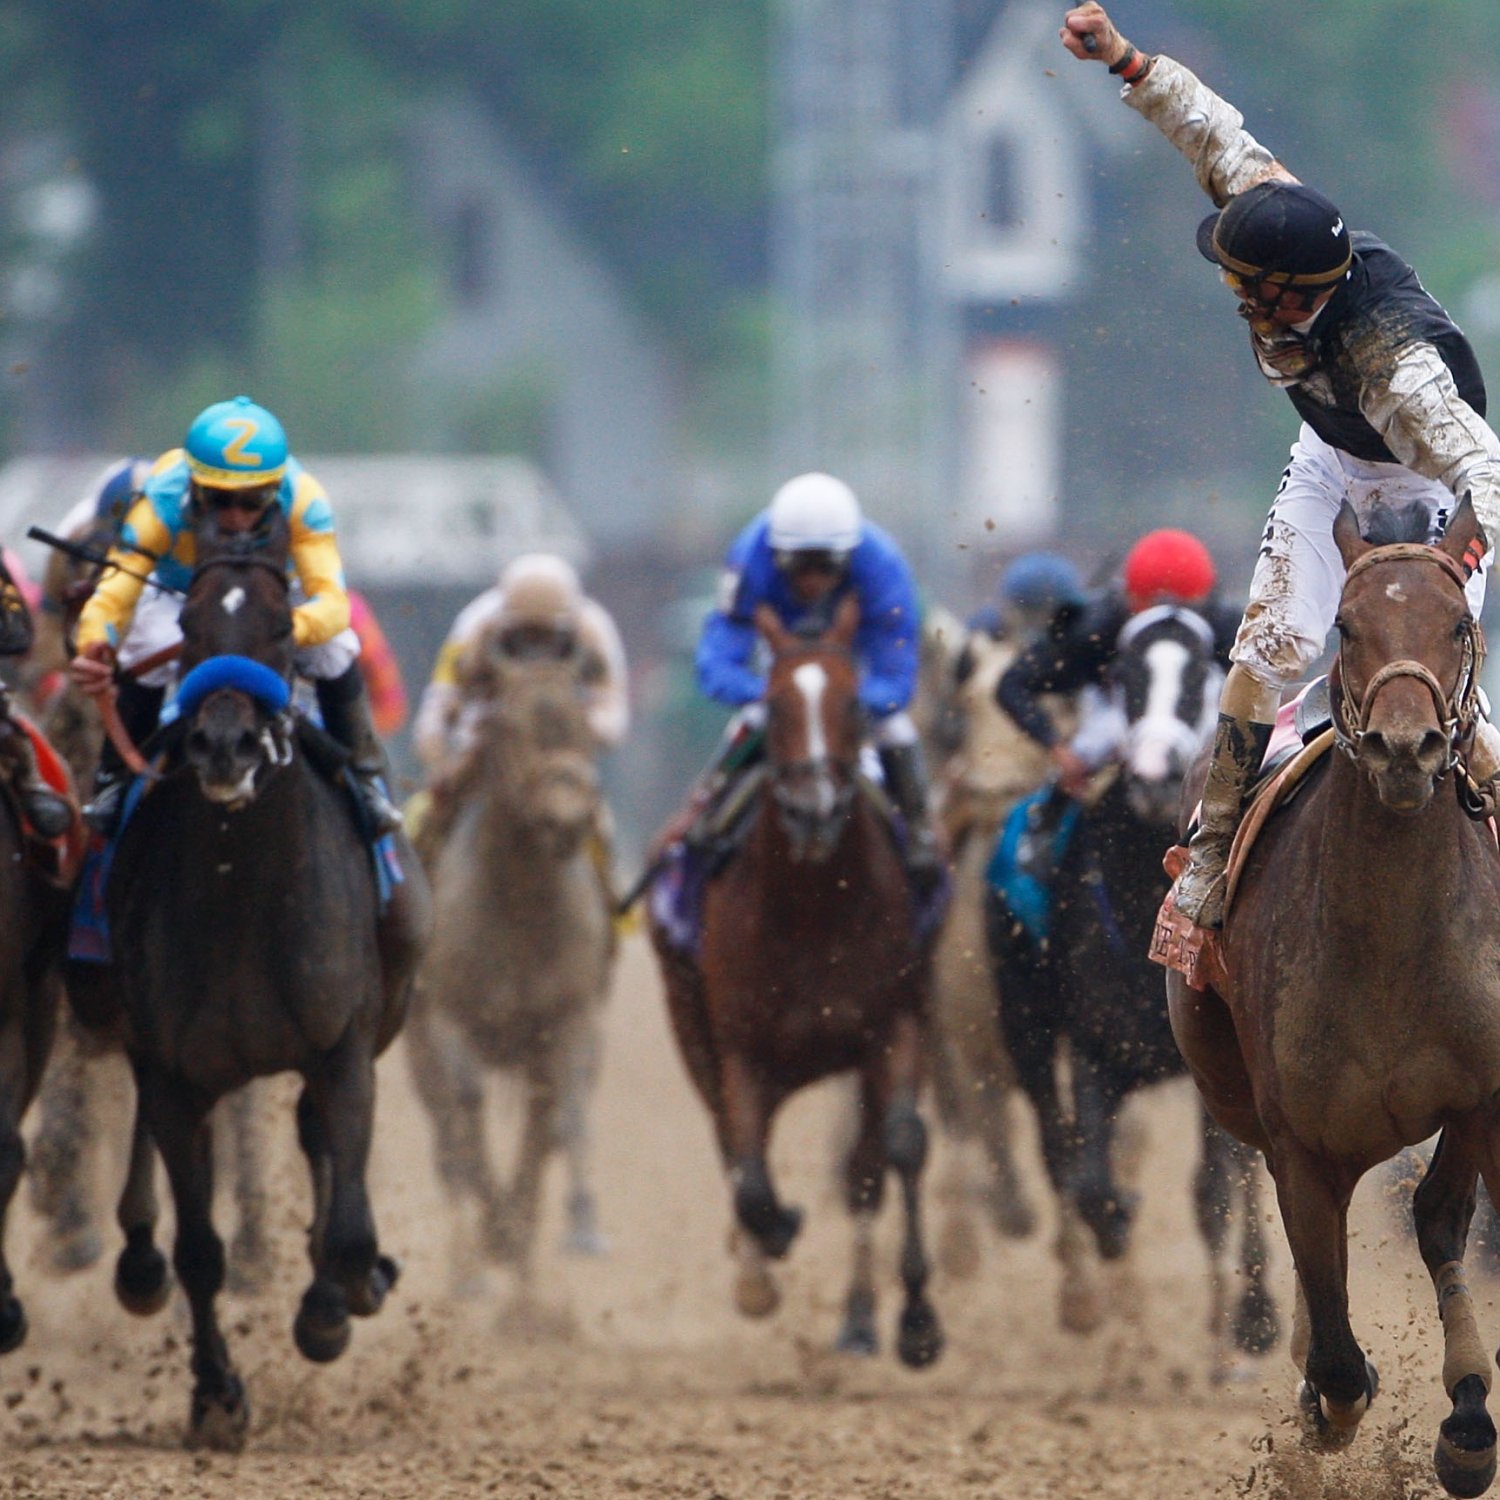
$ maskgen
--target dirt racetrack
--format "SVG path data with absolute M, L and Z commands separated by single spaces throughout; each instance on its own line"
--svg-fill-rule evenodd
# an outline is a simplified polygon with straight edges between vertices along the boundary
M 1195 1126 L 1186 1084 L 1162 1089 L 1141 1108 L 1150 1139 L 1137 1260 L 1146 1318 L 1141 1334 L 1066 1335 L 1057 1329 L 1050 1212 L 1039 1235 L 1018 1245 L 986 1238 L 979 1280 L 933 1285 L 949 1348 L 931 1372 L 908 1373 L 889 1354 L 857 1363 L 830 1354 L 845 1285 L 848 1233 L 829 1168 L 838 1098 L 826 1089 L 799 1099 L 782 1120 L 774 1155 L 788 1199 L 808 1207 L 808 1225 L 781 1274 L 785 1303 L 773 1320 L 753 1325 L 731 1311 L 727 1200 L 705 1122 L 668 1036 L 653 964 L 641 938 L 627 942 L 610 1011 L 604 1076 L 596 1116 L 602 1218 L 613 1252 L 602 1262 L 564 1261 L 557 1253 L 559 1183 L 552 1182 L 535 1298 L 523 1309 L 498 1273 L 476 1299 L 452 1301 L 447 1276 L 448 1220 L 431 1175 L 428 1130 L 409 1088 L 400 1046 L 383 1063 L 372 1186 L 384 1246 L 403 1260 L 405 1276 L 380 1317 L 357 1325 L 350 1351 L 333 1367 L 312 1367 L 295 1353 L 288 1328 L 305 1278 L 301 1249 L 306 1200 L 288 1112 L 276 1119 L 278 1279 L 267 1296 L 223 1299 L 225 1325 L 255 1411 L 250 1442 L 240 1457 L 187 1453 L 180 1444 L 190 1391 L 181 1303 L 149 1322 L 133 1321 L 112 1301 L 108 1263 L 65 1282 L 45 1277 L 23 1192 L 10 1229 L 31 1338 L 0 1367 L 4 1436 L 0 1497 L 512 1497 L 521 1500 L 660 1496 L 699 1500 L 959 1500 L 1187 1500 L 1207 1496 L 1390 1500 L 1439 1494 L 1427 1457 L 1446 1404 L 1439 1387 L 1441 1341 L 1426 1273 L 1373 1191 L 1356 1200 L 1355 1327 L 1382 1371 L 1383 1389 L 1352 1449 L 1331 1459 L 1306 1453 L 1291 1418 L 1293 1376 L 1283 1348 L 1255 1379 L 1218 1391 L 1207 1383 L 1206 1287 L 1187 1202 Z M 888 1344 L 898 1302 L 892 1247 L 896 1206 L 886 1205 L 880 1326 Z M 1479 1280 L 1477 1301 L 1487 1337 L 1500 1332 L 1491 1286 Z M 1276 1291 L 1289 1320 L 1289 1274 L 1278 1228 Z

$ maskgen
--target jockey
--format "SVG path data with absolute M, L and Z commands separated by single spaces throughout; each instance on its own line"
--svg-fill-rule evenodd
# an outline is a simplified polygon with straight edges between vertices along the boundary
M 9 688 L 0 682 L 0 772 L 8 780 L 33 831 L 45 840 L 63 836 L 72 824 L 73 811 L 68 799 L 52 789 L 41 775 L 30 733 L 12 711 Z M 19 556 L 6 547 L 0 566 L 0 656 L 23 656 L 33 648 L 32 611 L 39 601 L 39 592 L 31 581 Z
M 155 461 L 142 493 L 127 513 L 104 574 L 81 613 L 71 674 L 80 690 L 97 696 L 117 685 L 119 714 L 129 735 L 138 742 L 153 732 L 175 667 L 166 661 L 136 676 L 128 669 L 180 642 L 181 593 L 193 577 L 196 524 L 211 511 L 220 531 L 252 534 L 276 506 L 289 521 L 294 585 L 293 629 L 297 672 L 313 681 L 325 728 L 350 754 L 350 767 L 371 828 L 382 834 L 400 827 L 400 816 L 378 784 L 386 766 L 357 661 L 359 642 L 350 625 L 350 610 L 329 502 L 322 486 L 291 457 L 282 425 L 271 413 L 242 396 L 207 407 L 191 423 L 182 449 L 170 450 Z M 105 743 L 95 797 L 85 815 L 101 833 L 113 831 L 128 778 L 115 746 Z
M 49 552 L 42 576 L 36 643 L 31 658 L 32 695 L 39 712 L 45 715 L 66 683 L 66 670 L 71 652 L 70 635 L 83 602 L 94 585 L 98 569 L 55 549 Z M 102 553 L 117 540 L 124 517 L 139 496 L 152 466 L 148 458 L 133 456 L 112 462 L 94 479 L 57 525 L 57 534 L 66 540 L 91 545 Z
M 475 729 L 485 705 L 474 696 L 473 654 L 482 644 L 497 640 L 502 652 L 516 660 L 563 659 L 576 649 L 582 657 L 590 725 L 599 751 L 615 748 L 623 741 L 629 726 L 626 659 L 618 628 L 604 607 L 585 594 L 573 566 L 553 554 L 526 554 L 512 561 L 496 584 L 473 600 L 458 614 L 438 655 L 432 677 L 423 694 L 413 729 L 417 752 L 432 779 L 445 779 L 464 761 L 475 742 Z
M 1489 543 L 1500 537 L 1500 439 L 1485 420 L 1484 381 L 1469 341 L 1396 253 L 1370 233 L 1350 230 L 1331 201 L 1300 182 L 1243 127 L 1243 117 L 1176 60 L 1137 51 L 1117 30 L 1101 5 L 1090 0 L 1067 11 L 1060 38 L 1076 59 L 1101 61 L 1123 82 L 1125 103 L 1152 122 L 1187 159 L 1218 211 L 1198 226 L 1198 247 L 1238 299 L 1258 368 L 1270 383 L 1285 392 L 1303 422 L 1271 509 L 1221 700 L 1219 726 L 1187 867 L 1176 884 L 1175 909 L 1201 927 L 1222 925 L 1227 859 L 1246 795 L 1268 742 L 1283 688 L 1299 679 L 1322 650 L 1337 609 L 1345 571 L 1331 531 L 1344 502 L 1367 514 L 1378 500 L 1393 508 L 1418 502 L 1440 535 L 1455 504 L 1468 495 Z M 1488 802 L 1500 795 L 1500 732 L 1481 721 L 1467 767 Z M 1471 570 L 1468 593 L 1472 612 L 1481 610 L 1488 553 Z
M 891 536 L 863 517 L 856 496 L 846 483 L 815 471 L 791 479 L 776 492 L 769 507 L 740 533 L 728 552 L 717 605 L 704 624 L 695 660 L 700 687 L 710 699 L 739 709 L 714 769 L 727 765 L 734 747 L 764 724 L 764 677 L 752 665 L 759 640 L 753 617 L 758 604 L 768 604 L 787 627 L 827 626 L 842 598 L 852 593 L 861 608 L 855 648 L 863 666 L 859 698 L 868 715 L 888 790 L 908 829 L 907 864 L 912 880 L 925 888 L 941 878 L 941 864 L 929 819 L 927 785 L 917 733 L 908 710 L 918 675 L 920 614 L 912 572 Z
M 1121 629 L 1132 616 L 1156 605 L 1184 605 L 1201 614 L 1214 630 L 1217 656 L 1226 667 L 1239 616 L 1212 600 L 1217 575 L 1209 552 L 1197 538 L 1181 530 L 1161 529 L 1141 537 L 1126 555 L 1119 583 L 1090 602 L 1068 601 L 1055 615 L 1049 628 L 1029 645 L 1002 676 L 995 692 L 998 703 L 1051 758 L 1058 788 L 1071 796 L 1082 794 L 1093 775 L 1119 752 L 1118 723 L 1100 691 L 1114 657 Z M 1040 699 L 1044 694 L 1080 693 L 1080 726 L 1070 740 L 1063 738 Z
M 621 745 L 629 728 L 626 657 L 619 631 L 607 610 L 584 592 L 574 567 L 558 555 L 539 553 L 519 556 L 503 571 L 497 584 L 477 597 L 459 613 L 438 655 L 432 677 L 423 694 L 414 726 L 416 750 L 425 768 L 432 800 L 422 822 L 420 843 L 426 857 L 441 844 L 456 806 L 493 685 L 476 667 L 491 645 L 515 662 L 578 659 L 589 724 L 598 753 Z M 600 827 L 601 859 L 607 864 L 611 833 Z

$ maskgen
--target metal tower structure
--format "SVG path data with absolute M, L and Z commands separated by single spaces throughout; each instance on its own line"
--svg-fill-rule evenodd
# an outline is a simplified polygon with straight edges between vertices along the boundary
M 778 303 L 774 448 L 777 479 L 806 468 L 827 468 L 852 482 L 874 516 L 916 546 L 932 533 L 924 516 L 946 484 L 949 405 L 942 352 L 950 337 L 934 270 L 934 188 L 939 115 L 953 75 L 952 0 L 778 0 L 773 45 L 774 136 L 771 276 Z

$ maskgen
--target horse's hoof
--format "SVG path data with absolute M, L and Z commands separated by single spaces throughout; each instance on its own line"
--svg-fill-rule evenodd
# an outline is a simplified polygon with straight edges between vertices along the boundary
M 1299 1384 L 1297 1398 L 1304 1428 L 1304 1435 L 1313 1445 L 1326 1450 L 1339 1449 L 1351 1443 L 1363 1418 L 1379 1390 L 1379 1376 L 1373 1362 L 1367 1358 L 1365 1364 L 1367 1394 L 1348 1406 L 1337 1406 L 1321 1395 L 1305 1377 Z
M 1233 1324 L 1233 1337 L 1236 1348 L 1247 1354 L 1263 1356 L 1272 1352 L 1280 1340 L 1280 1327 L 1274 1301 L 1263 1286 L 1253 1285 L 1248 1287 L 1239 1302 Z
M 901 1312 L 898 1329 L 897 1350 L 901 1362 L 912 1369 L 926 1368 L 937 1360 L 944 1346 L 944 1339 L 935 1310 L 924 1297 L 911 1297 Z
M 772 1259 L 782 1259 L 787 1255 L 801 1228 L 803 1221 L 803 1212 L 799 1207 L 787 1206 L 776 1211 L 775 1215 L 760 1219 L 758 1228 L 746 1224 L 765 1254 Z
M 760 1319 L 771 1316 L 780 1305 L 781 1295 L 775 1280 L 764 1267 L 742 1270 L 736 1278 L 734 1296 L 736 1309 L 744 1316 L 755 1319 Z
M 231 1371 L 227 1378 L 225 1390 L 212 1396 L 194 1392 L 190 1412 L 190 1423 L 184 1444 L 190 1449 L 208 1449 L 222 1452 L 237 1453 L 243 1450 L 248 1433 L 250 1414 L 248 1401 L 242 1383 Z
M 1081 1279 L 1069 1278 L 1064 1280 L 1059 1299 L 1059 1325 L 1067 1332 L 1083 1336 L 1094 1333 L 1104 1322 L 1105 1310 L 1098 1288 Z
M 90 1268 L 97 1263 L 103 1254 L 103 1242 L 90 1225 L 59 1238 L 54 1245 L 48 1259 L 49 1268 L 56 1275 L 69 1276 Z
M 351 1336 L 347 1299 L 341 1289 L 325 1281 L 315 1281 L 305 1293 L 293 1326 L 295 1344 L 305 1358 L 316 1363 L 328 1363 L 338 1358 L 348 1346 Z
M 1439 1482 L 1449 1495 L 1470 1500 L 1485 1493 L 1493 1482 L 1497 1469 L 1496 1449 L 1493 1442 L 1484 1450 L 1470 1451 L 1457 1446 L 1440 1432 L 1433 1454 L 1434 1471 Z
M 1037 1225 L 1037 1215 L 1029 1200 L 1018 1194 L 994 1192 L 989 1198 L 990 1216 L 996 1230 L 1001 1236 L 1011 1239 L 1027 1239 L 1035 1232 Z
M 127 1245 L 118 1257 L 114 1281 L 115 1293 L 122 1306 L 135 1316 L 145 1317 L 154 1315 L 164 1308 L 171 1293 L 171 1274 L 165 1255 L 153 1244 Z
M 22 1304 L 14 1295 L 7 1294 L 0 1301 L 0 1355 L 11 1353 L 25 1341 L 29 1327 L 28 1321 Z
M 372 1316 L 380 1310 L 389 1291 L 393 1288 L 400 1276 L 400 1266 L 392 1257 L 380 1255 L 367 1277 L 346 1292 L 348 1311 L 355 1316 L 366 1317 Z
M 878 1334 L 872 1318 L 856 1318 L 852 1316 L 847 1318 L 835 1342 L 835 1352 L 860 1357 L 872 1357 L 879 1353 Z
M 1475 1497 L 1484 1493 L 1494 1480 L 1496 1472 L 1496 1429 L 1485 1407 L 1487 1395 L 1482 1376 L 1472 1375 L 1457 1381 L 1452 1393 L 1454 1409 L 1441 1425 L 1433 1456 L 1434 1471 L 1447 1494 L 1459 1497 Z

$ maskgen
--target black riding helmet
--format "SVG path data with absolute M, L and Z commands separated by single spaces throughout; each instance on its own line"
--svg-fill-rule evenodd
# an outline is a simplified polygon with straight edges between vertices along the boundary
M 1333 203 L 1311 187 L 1281 180 L 1266 180 L 1233 197 L 1223 210 L 1206 218 L 1197 230 L 1197 245 L 1203 257 L 1248 283 L 1268 282 L 1304 289 L 1315 294 L 1343 279 L 1351 262 L 1350 238 L 1341 214 Z

